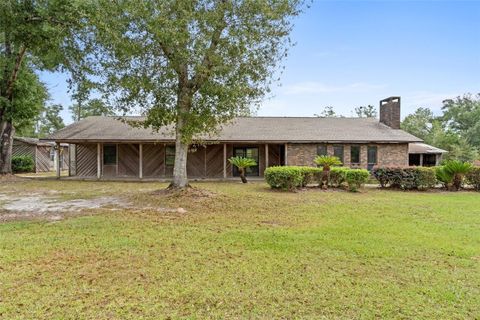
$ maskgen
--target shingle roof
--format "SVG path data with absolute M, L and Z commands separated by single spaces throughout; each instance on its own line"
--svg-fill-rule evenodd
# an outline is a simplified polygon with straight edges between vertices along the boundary
M 44 141 L 40 141 L 38 138 L 24 137 L 14 137 L 14 140 L 33 145 L 42 146 L 52 146 L 55 144 L 52 142 Z
M 405 142 L 421 142 L 422 140 L 402 130 L 393 129 L 381 123 L 377 119 L 367 118 L 329 118 L 307 117 L 241 117 L 235 119 L 230 123 L 223 126 L 217 135 L 212 136 L 196 137 L 205 141 L 234 142 L 254 142 L 258 141 L 275 142 Z M 157 132 L 149 129 L 133 127 L 116 117 L 108 117 L 96 116 L 86 118 L 62 129 L 51 135 L 47 140 L 66 142 L 98 142 L 107 141 L 118 142 L 149 141 L 166 142 L 174 140 L 173 126 L 163 128 Z M 142 121 L 142 117 L 126 117 L 122 119 Z
M 430 153 L 433 154 L 443 153 L 447 153 L 448 151 L 423 143 L 410 143 L 409 146 L 409 153 L 414 154 Z

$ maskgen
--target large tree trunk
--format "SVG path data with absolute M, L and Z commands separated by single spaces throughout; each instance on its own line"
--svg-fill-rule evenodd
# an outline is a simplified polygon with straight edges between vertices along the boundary
M 185 124 L 185 116 L 189 109 L 191 104 L 191 97 L 189 92 L 182 91 L 179 95 L 177 108 L 178 112 L 176 126 L 175 158 L 174 168 L 173 175 L 173 180 L 169 187 L 170 188 L 184 189 L 188 187 L 187 168 L 188 143 L 185 143 L 183 132 Z
M 15 130 L 12 123 L 9 121 L 2 121 L 0 124 L 0 174 L 11 174 L 12 172 L 11 162 L 12 154 L 13 138 Z

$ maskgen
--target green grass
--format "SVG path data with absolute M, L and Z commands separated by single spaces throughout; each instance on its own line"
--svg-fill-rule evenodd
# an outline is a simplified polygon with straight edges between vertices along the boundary
M 259 318 L 376 318 L 471 319 L 480 317 L 480 194 L 472 192 L 449 193 L 441 192 L 409 192 L 369 189 L 360 193 L 313 190 L 296 193 L 271 192 L 264 183 L 198 183 L 193 186 L 213 192 L 211 197 L 196 197 L 153 195 L 151 191 L 164 188 L 167 184 L 145 183 L 50 181 L 24 181 L 0 184 L 0 192 L 43 192 L 57 189 L 65 199 L 118 195 L 138 205 L 188 209 L 186 214 L 158 212 L 151 210 L 105 211 L 52 223 L 47 221 L 19 221 L 0 224 L 0 319 L 66 319 Z

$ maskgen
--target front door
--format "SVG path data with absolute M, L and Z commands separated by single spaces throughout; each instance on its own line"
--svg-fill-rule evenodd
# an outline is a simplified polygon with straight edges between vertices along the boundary
M 257 164 L 256 166 L 250 167 L 246 169 L 246 176 L 259 176 L 259 151 L 258 147 L 234 147 L 234 156 L 239 157 L 250 158 L 255 160 Z M 238 167 L 237 169 L 234 165 L 233 170 L 233 175 L 235 176 L 239 176 L 239 174 Z

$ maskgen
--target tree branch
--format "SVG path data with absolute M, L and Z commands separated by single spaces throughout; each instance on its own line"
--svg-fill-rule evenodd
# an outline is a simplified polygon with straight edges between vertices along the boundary
M 195 93 L 203 84 L 207 80 L 214 65 L 213 60 L 212 62 L 211 57 L 215 52 L 216 48 L 217 48 L 220 41 L 221 35 L 223 31 L 226 27 L 225 19 L 225 11 L 223 11 L 219 22 L 212 34 L 210 45 L 206 52 L 201 65 L 203 69 L 196 74 L 192 80 L 190 85 Z
M 26 52 L 26 46 L 21 46 L 19 51 L 16 57 L 14 68 L 10 77 L 7 83 L 6 96 L 6 97 L 10 102 L 13 96 L 13 90 L 15 82 L 17 78 L 20 67 Z

